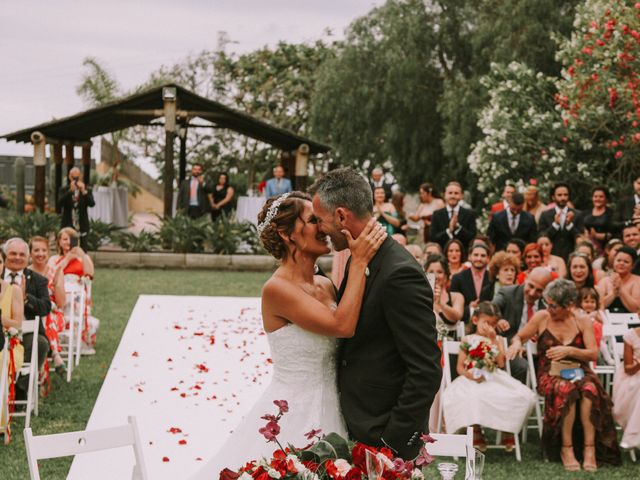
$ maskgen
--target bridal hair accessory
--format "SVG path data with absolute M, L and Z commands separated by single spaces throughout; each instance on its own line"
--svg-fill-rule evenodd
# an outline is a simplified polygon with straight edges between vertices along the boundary
M 260 236 L 262 233 L 271 222 L 278 212 L 279 205 L 291 194 L 288 192 L 283 194 L 274 201 L 270 207 L 263 221 L 257 227 L 257 231 Z

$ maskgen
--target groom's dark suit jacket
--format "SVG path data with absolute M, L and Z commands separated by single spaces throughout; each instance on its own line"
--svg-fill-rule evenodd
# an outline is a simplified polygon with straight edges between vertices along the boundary
M 394 240 L 388 237 L 370 263 L 361 312 L 354 337 L 340 341 L 338 356 L 338 384 L 342 411 L 350 434 L 356 440 L 375 447 L 387 445 L 405 459 L 414 459 L 421 445 L 420 435 L 428 430 L 429 409 L 440 386 L 442 372 L 440 364 L 441 353 L 437 345 L 435 318 L 432 308 L 432 291 L 420 266 L 410 254 Z M 338 295 L 339 300 L 345 289 L 348 275 L 348 269 Z

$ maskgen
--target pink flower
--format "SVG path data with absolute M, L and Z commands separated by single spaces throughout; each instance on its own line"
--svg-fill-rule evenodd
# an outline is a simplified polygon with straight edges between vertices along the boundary
M 424 447 L 422 447 L 419 452 L 418 456 L 415 460 L 415 465 L 418 467 L 424 466 L 428 465 L 433 462 L 434 458 L 430 455 Z
M 287 400 L 274 400 L 273 402 L 279 409 L 280 414 L 286 413 L 289 409 Z
M 420 440 L 424 442 L 425 443 L 434 443 L 437 441 L 433 437 L 428 434 L 423 434 L 422 436 L 421 434 Z
M 621 151 L 617 151 L 615 155 L 615 158 L 618 159 L 622 158 L 623 154 L 623 152 Z
M 314 437 L 319 436 L 319 434 L 323 431 L 320 429 L 312 429 L 312 430 L 304 434 L 305 436 L 308 440 L 312 440 Z
M 397 458 L 393 460 L 394 467 L 394 471 L 397 472 L 403 472 L 405 469 L 405 463 L 401 458 Z
M 280 428 L 278 424 L 273 421 L 269 421 L 265 426 L 259 429 L 259 433 L 263 435 L 268 442 L 274 441 L 280 432 Z

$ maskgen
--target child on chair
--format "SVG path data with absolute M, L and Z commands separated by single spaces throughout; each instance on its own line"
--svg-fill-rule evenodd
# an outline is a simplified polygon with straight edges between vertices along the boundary
M 595 339 L 600 351 L 600 355 L 604 361 L 609 365 L 614 365 L 614 360 L 606 343 L 602 343 L 604 317 L 600 308 L 601 304 L 600 300 L 600 296 L 597 290 L 591 287 L 584 287 L 579 290 L 578 299 L 578 306 L 591 318 L 593 326 Z
M 481 426 L 505 433 L 503 437 L 503 444 L 507 451 L 512 451 L 515 443 L 514 435 L 520 431 L 535 402 L 534 392 L 502 370 L 505 365 L 505 353 L 503 343 L 497 338 L 496 327 L 500 314 L 496 306 L 486 301 L 479 304 L 473 315 L 471 325 L 473 333 L 464 337 L 461 341 L 457 364 L 458 377 L 445 389 L 442 395 L 444 415 L 447 433 L 453 433 L 462 428 L 474 425 L 474 446 L 482 451 L 486 451 L 486 442 L 481 430 Z

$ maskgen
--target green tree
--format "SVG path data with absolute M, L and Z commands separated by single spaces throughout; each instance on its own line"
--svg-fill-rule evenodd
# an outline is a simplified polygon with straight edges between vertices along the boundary
M 443 159 L 440 143 L 441 133 L 441 120 L 437 110 L 437 101 L 442 92 L 442 76 L 437 66 L 436 55 L 437 34 L 434 28 L 434 17 L 420 0 L 391 0 L 351 24 L 335 58 L 328 61 L 321 67 L 316 91 L 313 99 L 311 120 L 312 132 L 333 146 L 335 159 L 343 165 L 351 165 L 364 171 L 370 171 L 377 163 L 391 168 L 400 185 L 406 189 L 414 189 L 427 178 L 434 179 L 441 174 Z

